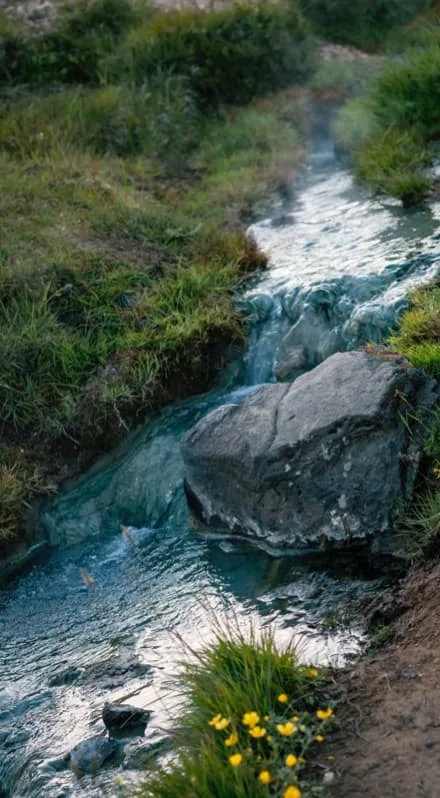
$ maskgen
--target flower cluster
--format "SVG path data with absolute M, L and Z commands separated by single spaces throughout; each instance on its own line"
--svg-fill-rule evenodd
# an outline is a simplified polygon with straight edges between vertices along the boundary
M 225 737 L 220 739 L 228 751 L 226 762 L 239 773 L 246 771 L 247 779 L 250 773 L 262 785 L 266 785 L 270 794 L 282 798 L 306 798 L 301 774 L 306 764 L 305 754 L 313 744 L 322 743 L 325 739 L 322 733 L 333 715 L 333 707 L 319 707 L 313 712 L 295 710 L 287 692 L 280 692 L 271 711 L 263 713 L 253 708 L 246 708 L 240 718 L 226 717 L 218 714 L 209 721 L 209 725 L 217 732 L 227 731 Z M 314 679 L 320 675 L 315 668 L 308 668 L 307 677 Z

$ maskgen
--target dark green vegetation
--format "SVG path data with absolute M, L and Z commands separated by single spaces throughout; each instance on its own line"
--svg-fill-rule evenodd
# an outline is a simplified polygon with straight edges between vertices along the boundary
M 134 5 L 127 0 L 99 0 L 93 4 L 85 0 L 78 0 L 63 8 L 56 28 L 37 37 L 29 37 L 4 25 L 0 75 L 6 83 L 28 83 L 46 86 L 51 83 L 89 84 L 118 83 L 124 80 L 139 86 L 150 76 L 168 72 L 186 77 L 199 102 L 216 105 L 220 102 L 239 104 L 246 103 L 255 96 L 264 94 L 305 78 L 310 71 L 313 55 L 309 26 L 295 2 L 244 2 L 233 4 L 221 10 L 201 12 L 192 8 L 166 13 L 155 13 L 150 6 L 142 3 Z
M 269 632 L 265 632 L 259 640 L 252 632 L 248 638 L 229 630 L 225 633 L 219 633 L 215 642 L 199 652 L 188 651 L 180 686 L 186 701 L 177 732 L 179 764 L 166 771 L 152 772 L 137 793 L 140 798 L 206 798 L 211 795 L 220 798 L 246 798 L 271 795 L 287 798 L 311 798 L 325 795 L 321 787 L 314 786 L 307 768 L 308 752 L 318 748 L 332 719 L 332 710 L 325 699 L 325 678 L 316 669 L 298 665 L 294 649 L 280 650 Z
M 430 6 L 430 0 L 371 0 L 367 2 L 363 0 L 303 0 L 304 13 L 312 20 L 315 29 L 320 35 L 338 42 L 354 45 L 366 50 L 375 50 L 396 31 L 411 20 L 417 15 L 427 11 Z
M 425 445 L 426 462 L 424 470 L 425 474 L 414 502 L 408 513 L 401 536 L 401 553 L 406 559 L 417 560 L 438 552 L 440 536 L 440 410 L 437 409 L 431 423 L 427 425 Z M 403 316 L 398 332 L 390 338 L 389 344 L 392 348 L 405 356 L 416 367 L 423 369 L 435 379 L 440 381 L 440 288 L 437 280 L 432 284 L 413 292 L 411 308 Z
M 427 196 L 431 189 L 432 181 L 427 168 L 432 162 L 438 147 L 437 143 L 440 136 L 440 106 L 438 100 L 440 93 L 440 28 L 437 17 L 433 10 L 432 17 L 411 26 L 396 39 L 396 44 L 408 46 L 403 56 L 393 57 L 386 63 L 382 72 L 365 97 L 350 101 L 342 111 L 335 127 L 336 136 L 341 146 L 352 152 L 355 166 L 359 178 L 379 189 L 400 198 L 407 205 L 415 204 Z
M 245 327 L 233 303 L 233 292 L 244 276 L 265 264 L 265 259 L 245 236 L 243 222 L 258 202 L 288 177 L 301 155 L 298 102 L 286 93 L 248 104 L 254 96 L 302 77 L 314 51 L 306 24 L 293 3 L 232 6 L 225 11 L 159 13 L 142 4 L 133 6 L 125 0 L 80 1 L 62 11 L 52 31 L 33 36 L 4 22 L 0 50 L 3 103 L 0 118 L 0 423 L 3 431 L 0 452 L 0 535 L 3 553 L 13 544 L 24 506 L 37 494 L 52 491 L 60 478 L 85 465 L 94 455 L 115 445 L 130 426 L 160 404 L 206 389 L 222 364 L 227 345 L 241 342 Z M 247 104 L 245 108 L 225 106 L 231 101 Z

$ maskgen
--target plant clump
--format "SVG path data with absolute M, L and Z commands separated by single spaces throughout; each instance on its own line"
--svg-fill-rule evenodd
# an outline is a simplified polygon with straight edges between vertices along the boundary
M 415 561 L 437 552 L 440 539 L 440 411 L 437 407 L 427 426 L 424 447 L 425 459 L 423 483 L 419 487 L 418 495 L 409 509 L 399 535 L 399 547 L 401 556 L 410 561 Z M 390 338 L 388 343 L 392 349 L 402 354 L 416 367 L 422 369 L 435 379 L 440 382 L 440 289 L 438 280 L 434 280 L 431 284 L 413 291 L 410 297 L 410 307 L 402 316 L 398 329 Z
M 303 7 L 306 14 L 312 21 L 316 30 L 319 34 L 336 41 L 354 45 L 367 50 L 374 50 L 395 31 L 405 25 L 417 15 L 428 11 L 430 6 L 430 0 L 303 0 Z
M 407 206 L 417 204 L 429 194 L 433 184 L 433 179 L 428 170 L 436 155 L 436 142 L 440 133 L 440 113 L 437 99 L 440 88 L 440 36 L 437 24 L 436 33 L 432 32 L 427 46 L 417 46 L 413 43 L 400 58 L 390 58 L 365 97 L 351 101 L 342 110 L 335 125 L 335 135 L 340 146 L 351 151 L 357 176 L 365 182 L 380 190 L 398 197 Z
M 248 640 L 242 634 L 229 632 L 218 636 L 215 644 L 193 655 L 193 661 L 185 665 L 182 684 L 187 703 L 178 733 L 178 764 L 169 769 L 159 770 L 150 774 L 137 793 L 140 798 L 178 798 L 208 798 L 213 795 L 223 798 L 257 798 L 271 795 L 280 798 L 317 798 L 324 795 L 324 790 L 311 775 L 308 758 L 318 749 L 334 722 L 334 707 L 325 700 L 326 676 L 315 668 L 298 664 L 294 649 L 279 650 L 271 633 L 264 633 L 259 640 L 253 633 Z

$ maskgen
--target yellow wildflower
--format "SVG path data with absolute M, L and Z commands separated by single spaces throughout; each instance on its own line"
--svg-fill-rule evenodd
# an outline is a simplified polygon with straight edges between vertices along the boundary
M 264 719 L 267 723 L 270 719 L 270 716 L 269 715 L 265 715 L 264 718 Z
M 257 725 L 250 728 L 249 733 L 252 737 L 258 739 L 263 737 L 267 734 L 266 729 Z
M 266 739 L 267 739 L 267 742 L 271 743 L 273 740 L 272 736 L 268 735 Z
M 216 716 L 211 719 L 208 723 L 208 725 L 213 727 L 214 726 L 221 720 L 221 714 L 217 714 Z
M 279 733 L 284 736 L 290 736 L 296 733 L 297 731 L 297 727 L 291 722 L 289 721 L 284 724 L 277 724 L 276 728 Z
M 264 770 L 259 774 L 258 779 L 262 784 L 268 784 L 271 782 L 272 778 L 270 772 L 266 770 Z
M 241 753 L 237 753 L 235 754 L 234 754 L 229 757 L 229 761 L 232 766 L 235 767 L 239 766 L 242 762 L 243 761 L 243 757 Z
M 288 786 L 283 795 L 283 798 L 301 798 L 302 793 L 301 792 L 296 786 Z
M 321 743 L 323 742 L 325 738 L 324 737 L 323 735 L 317 735 L 315 738 L 316 742 Z
M 293 754 L 290 754 L 286 756 L 285 763 L 288 767 L 294 767 L 296 766 L 298 761 L 297 757 Z
M 333 714 L 333 710 L 330 708 L 325 709 L 327 710 L 319 709 L 317 710 L 316 715 L 319 720 L 326 720 L 330 718 Z
M 220 731 L 226 729 L 230 724 L 230 719 L 226 718 L 221 718 L 221 719 L 217 721 L 214 725 L 215 729 Z
M 308 671 L 308 675 L 312 677 L 316 677 L 319 676 L 319 671 L 315 668 L 309 668 Z
M 236 732 L 232 732 L 229 737 L 225 740 L 225 746 L 230 747 L 236 745 L 238 741 L 238 735 Z
M 296 716 L 293 716 L 292 720 L 294 723 L 298 723 L 300 720 L 299 716 L 295 715 Z
M 283 693 L 281 693 L 278 697 L 278 702 L 282 703 L 286 703 L 288 702 L 288 698 L 287 694 Z
M 242 721 L 244 725 L 252 727 L 258 724 L 260 719 L 258 713 L 254 711 L 251 711 L 244 714 Z

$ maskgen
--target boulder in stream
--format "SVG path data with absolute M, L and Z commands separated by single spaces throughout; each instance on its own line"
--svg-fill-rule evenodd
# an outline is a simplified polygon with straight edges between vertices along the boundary
M 384 535 L 401 515 L 406 501 L 411 498 L 426 430 L 426 422 L 438 397 L 438 385 L 402 358 L 390 353 L 372 354 L 362 351 L 335 354 L 291 384 L 264 385 L 242 403 L 223 406 L 202 419 L 184 437 L 182 443 L 187 494 L 191 507 L 206 523 L 224 528 L 277 550 L 316 547 L 329 543 L 339 547 L 374 539 L 374 550 L 381 550 Z

